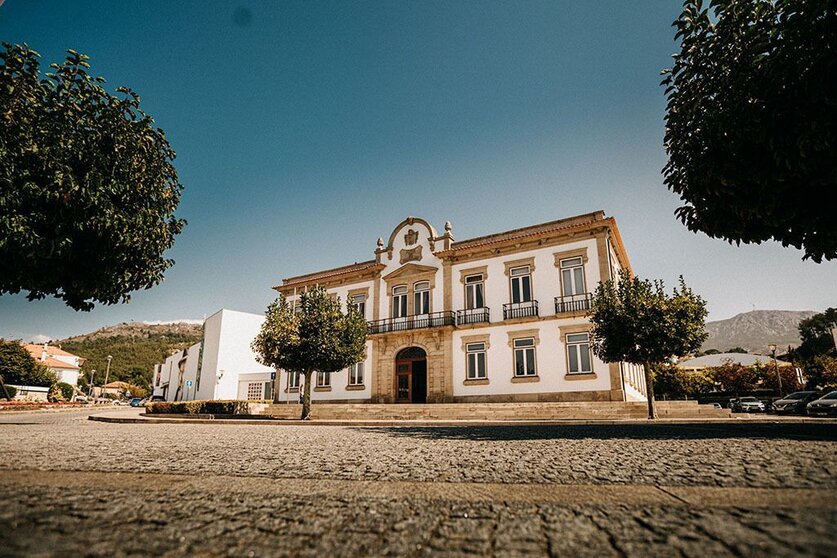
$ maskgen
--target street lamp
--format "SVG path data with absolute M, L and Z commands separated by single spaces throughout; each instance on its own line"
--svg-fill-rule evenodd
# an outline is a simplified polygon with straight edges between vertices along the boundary
M 90 384 L 89 395 L 91 396 L 93 395 L 94 379 L 95 374 L 96 370 L 92 368 L 90 376 Z
M 104 382 L 103 387 L 107 385 L 108 381 L 110 365 L 113 358 L 111 355 L 106 356 L 107 362 L 106 374 Z
M 776 358 L 777 345 L 772 343 L 768 345 L 768 349 L 771 351 L 778 383 L 779 396 L 781 397 L 783 396 L 782 381 L 781 376 L 779 372 L 778 365 Z

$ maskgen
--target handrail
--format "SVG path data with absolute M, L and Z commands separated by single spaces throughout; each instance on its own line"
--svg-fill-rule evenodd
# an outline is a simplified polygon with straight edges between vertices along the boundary
M 483 307 L 479 308 L 458 310 L 456 314 L 456 321 L 457 325 L 480 323 L 486 323 L 490 322 L 490 312 L 488 307 Z
M 538 304 L 537 300 L 523 302 L 503 304 L 503 320 L 537 316 L 539 315 Z
M 589 311 L 592 305 L 593 296 L 592 293 L 580 293 L 580 294 L 564 296 L 559 296 L 555 297 L 555 310 L 556 314 L 583 312 Z
M 396 318 L 389 318 L 367 322 L 368 334 L 375 334 L 391 332 L 435 327 L 450 326 L 456 325 L 456 317 L 452 311 L 445 311 L 426 314 L 408 316 Z

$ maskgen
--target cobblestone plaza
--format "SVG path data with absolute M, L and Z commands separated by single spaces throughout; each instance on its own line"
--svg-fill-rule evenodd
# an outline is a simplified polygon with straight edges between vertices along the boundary
M 183 555 L 542 555 L 617 556 L 678 555 L 833 555 L 833 525 L 837 523 L 837 430 L 833 422 L 757 424 L 739 423 L 449 427 L 362 427 L 184 424 L 110 424 L 87 421 L 88 411 L 5 415 L 0 418 L 0 490 L 5 504 L 0 512 L 0 554 Z

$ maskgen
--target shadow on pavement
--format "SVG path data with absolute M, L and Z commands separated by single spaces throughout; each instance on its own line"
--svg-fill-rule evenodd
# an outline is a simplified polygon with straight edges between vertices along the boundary
M 387 427 L 363 427 L 364 432 L 373 432 L 398 437 L 411 437 L 427 439 L 443 439 L 487 441 L 583 439 L 644 439 L 659 440 L 747 438 L 826 441 L 837 441 L 837 424 L 828 423 L 729 424 L 683 423 L 607 425 L 533 425 L 413 427 L 409 426 Z

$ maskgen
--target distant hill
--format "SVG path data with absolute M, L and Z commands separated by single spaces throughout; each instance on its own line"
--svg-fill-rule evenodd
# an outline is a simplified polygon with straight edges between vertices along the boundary
M 146 386 L 150 383 L 153 372 L 153 365 L 160 362 L 177 350 L 190 346 L 202 339 L 202 325 L 191 320 L 182 322 L 154 323 L 132 322 L 108 326 L 87 334 L 72 337 L 54 342 L 65 350 L 87 359 L 81 370 L 89 380 L 91 370 L 96 370 L 95 383 L 100 386 L 107 366 L 107 355 L 113 356 L 110 372 L 109 381 L 120 380 L 139 385 Z
M 813 315 L 817 312 L 811 311 L 756 310 L 736 315 L 728 319 L 706 323 L 706 330 L 709 335 L 701 350 L 716 349 L 722 351 L 735 347 L 740 347 L 752 352 L 766 354 L 768 344 L 775 343 L 779 348 L 779 353 L 783 353 L 788 345 L 795 346 L 799 345 L 798 325 L 800 321 Z

